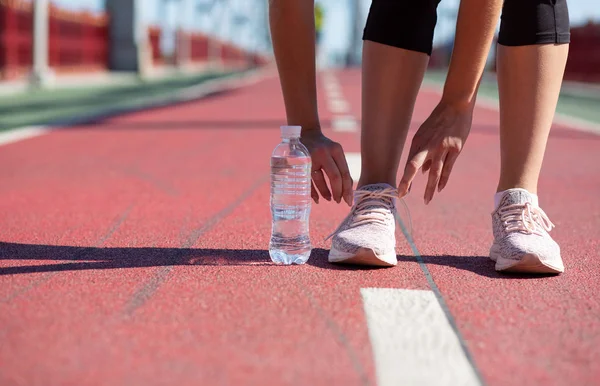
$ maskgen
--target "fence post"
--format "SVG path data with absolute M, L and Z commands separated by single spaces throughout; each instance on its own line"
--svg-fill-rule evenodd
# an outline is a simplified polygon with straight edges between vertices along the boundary
M 191 46 L 192 40 L 191 31 L 186 30 L 186 20 L 187 12 L 189 12 L 187 0 L 181 0 L 179 6 L 179 27 L 177 37 L 177 56 L 176 60 L 177 66 L 180 71 L 185 73 L 188 69 L 188 67 L 191 63 Z
M 6 79 L 10 79 L 16 76 L 16 72 L 18 65 L 17 59 L 18 49 L 17 45 L 18 37 L 18 31 L 16 27 L 16 10 L 8 5 L 10 4 L 0 4 L 0 64 L 1 78 Z
M 136 72 L 141 75 L 143 74 L 146 66 L 147 36 L 147 32 L 144 28 L 139 13 L 142 3 L 138 0 L 107 0 L 107 8 L 110 22 L 109 26 L 110 46 L 109 50 L 110 64 L 110 70 Z
M 40 87 L 48 84 L 51 79 L 51 74 L 48 63 L 49 49 L 48 43 L 49 37 L 49 4 L 48 0 L 35 0 L 33 6 L 33 69 L 30 80 L 33 87 Z

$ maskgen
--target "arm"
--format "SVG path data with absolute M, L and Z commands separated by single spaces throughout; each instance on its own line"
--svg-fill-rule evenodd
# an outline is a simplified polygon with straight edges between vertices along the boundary
M 461 0 L 456 31 L 456 37 L 450 65 L 441 100 L 429 117 L 421 126 L 413 139 L 404 174 L 398 187 L 400 197 L 406 195 L 419 169 L 430 172 L 424 197 L 425 204 L 432 200 L 436 188 L 440 191 L 446 186 L 453 166 L 464 145 L 470 131 L 473 111 L 477 92 L 502 6 L 502 0 Z
M 461 0 L 457 22 L 455 43 L 443 93 L 442 102 L 448 104 L 465 107 L 474 104 L 479 84 L 486 62 L 502 6 L 503 0 Z
M 275 57 L 280 79 L 287 116 L 288 124 L 293 125 L 301 125 L 304 130 L 320 129 L 317 107 L 315 48 L 315 33 L 314 0 L 269 0 L 269 16 Z
M 314 201 L 318 204 L 320 194 L 328 201 L 332 199 L 339 203 L 343 198 L 349 206 L 352 202 L 352 191 L 353 183 L 342 147 L 337 143 L 330 140 L 322 134 L 317 109 L 315 41 L 315 25 L 314 0 L 269 0 L 270 25 L 274 49 L 284 100 L 288 124 L 302 126 L 301 140 L 311 153 L 312 167 L 312 179 L 311 194 Z M 330 190 L 325 179 L 325 174 L 329 180 Z

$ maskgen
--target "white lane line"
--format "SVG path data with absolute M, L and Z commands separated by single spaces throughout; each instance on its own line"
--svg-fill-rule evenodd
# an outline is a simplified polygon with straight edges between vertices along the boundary
M 333 118 L 332 123 L 332 129 L 337 132 L 356 132 L 358 129 L 358 123 L 354 117 L 350 115 L 344 116 L 337 116 Z
M 339 88 L 339 85 L 337 79 L 334 77 L 336 76 L 324 76 L 323 79 L 324 86 L 329 89 L 330 88 L 335 89 Z
M 23 140 L 41 135 L 46 133 L 51 130 L 52 130 L 52 126 L 31 126 L 18 129 L 11 130 L 4 132 L 0 132 L 0 146 L 5 145 Z
M 325 90 L 326 94 L 329 99 L 336 99 L 343 98 L 341 87 L 337 85 L 329 85 L 325 82 Z
M 338 82 L 335 78 L 325 78 L 323 84 L 324 82 L 324 87 L 328 90 L 337 90 L 341 87 L 340 86 Z
M 337 80 L 336 76 L 331 72 L 323 72 L 323 78 L 325 81 L 334 82 Z
M 361 171 L 361 157 L 360 153 L 352 152 L 345 152 L 347 164 L 348 162 L 349 171 L 353 180 L 353 181 L 357 182 L 359 180 Z
M 121 114 L 144 110 L 148 108 L 169 106 L 176 103 L 197 100 L 215 93 L 249 86 L 275 75 L 271 68 L 262 69 L 261 68 L 243 73 L 228 75 L 203 82 L 201 84 L 188 87 L 163 95 L 142 97 L 134 103 L 125 108 L 113 107 L 63 119 L 59 122 L 54 124 L 29 126 L 11 129 L 0 133 L 0 146 L 9 144 L 46 134 L 53 130 L 64 128 Z
M 331 90 L 328 90 L 326 93 L 328 99 L 342 99 L 343 97 L 343 95 L 340 89 L 335 89 Z
M 416 385 L 422 386 L 435 385 L 480 385 L 477 375 L 464 353 L 459 340 L 449 322 L 434 293 L 430 291 L 383 288 L 362 288 L 361 291 L 368 328 L 375 361 L 377 382 L 379 386 Z
M 331 99 L 328 104 L 331 112 L 337 114 L 345 114 L 349 112 L 350 108 L 349 103 L 342 99 Z
M 324 82 L 327 83 L 332 84 L 336 84 L 337 82 L 337 78 L 333 75 L 324 75 L 323 78 Z
M 325 73 L 323 76 L 323 83 L 326 93 L 326 98 L 329 111 L 334 114 L 332 121 L 332 125 L 336 131 L 352 132 L 357 130 L 356 119 L 348 120 L 348 115 L 350 112 L 350 104 L 345 100 L 342 89 L 336 77 L 331 73 Z M 344 116 L 336 117 L 335 115 L 346 115 Z

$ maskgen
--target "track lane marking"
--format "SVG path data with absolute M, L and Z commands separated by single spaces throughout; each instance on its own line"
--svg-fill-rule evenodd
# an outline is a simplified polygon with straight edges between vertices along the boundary
M 362 288 L 361 293 L 375 362 L 377 382 L 380 386 L 415 385 L 433 386 L 480 385 L 478 378 L 462 349 L 460 341 L 449 322 L 433 291 L 400 289 L 394 288 Z

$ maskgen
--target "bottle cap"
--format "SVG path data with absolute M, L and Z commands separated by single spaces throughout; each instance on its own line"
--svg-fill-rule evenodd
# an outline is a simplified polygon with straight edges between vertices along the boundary
M 281 126 L 281 136 L 284 138 L 299 138 L 301 133 L 301 126 Z

